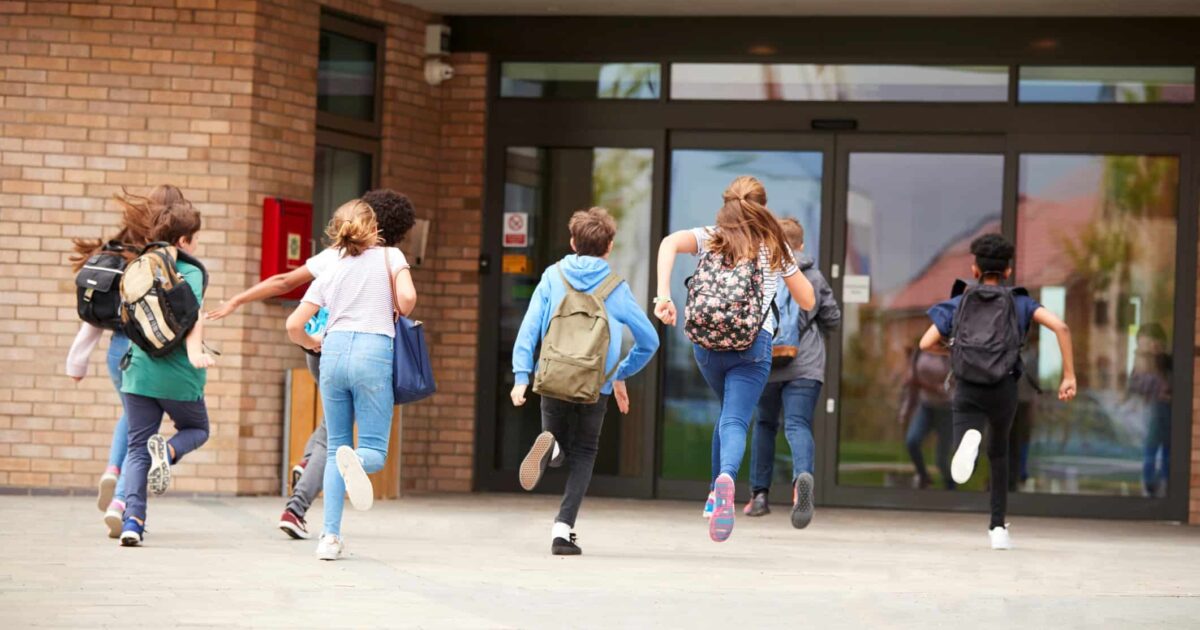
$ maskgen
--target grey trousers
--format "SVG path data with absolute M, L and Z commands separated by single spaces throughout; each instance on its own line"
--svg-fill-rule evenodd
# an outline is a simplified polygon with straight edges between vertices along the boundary
M 287 504 L 287 509 L 303 519 L 307 511 L 322 489 L 327 457 L 327 432 L 323 417 L 318 427 L 310 437 L 305 446 L 304 459 L 308 462 L 299 479 Z M 319 385 L 319 374 L 320 357 L 306 354 L 307 367 Z
M 609 395 L 601 395 L 598 401 L 592 404 L 577 404 L 545 397 L 541 397 L 542 429 L 551 432 L 566 456 L 565 466 L 568 470 L 568 477 L 559 513 L 555 520 L 567 524 L 573 528 L 582 502 L 591 480 L 604 417 L 607 407 Z

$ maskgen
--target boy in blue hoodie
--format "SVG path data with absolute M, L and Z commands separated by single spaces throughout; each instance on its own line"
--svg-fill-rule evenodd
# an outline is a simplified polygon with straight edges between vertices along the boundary
M 612 376 L 602 385 L 600 397 L 595 403 L 581 404 L 545 397 L 541 398 L 542 432 L 536 439 L 521 467 L 521 484 L 527 490 L 533 490 L 547 466 L 557 467 L 566 462 L 568 477 L 561 506 L 552 528 L 552 554 L 557 555 L 579 555 L 581 551 L 572 532 L 580 506 L 591 479 L 603 421 L 610 395 L 615 397 L 620 413 L 628 413 L 630 404 L 624 380 L 640 371 L 647 364 L 659 345 L 657 333 L 626 282 L 621 282 L 603 301 L 610 328 L 605 374 Z M 569 223 L 572 253 L 545 271 L 533 295 L 519 331 L 513 353 L 514 386 L 510 395 L 515 406 L 524 406 L 531 374 L 534 370 L 534 350 L 548 330 L 552 316 L 568 291 L 563 278 L 577 291 L 593 294 L 612 273 L 607 259 L 613 248 L 616 224 L 605 208 L 576 211 Z M 630 328 L 634 338 L 634 346 L 625 358 L 621 359 L 622 326 Z

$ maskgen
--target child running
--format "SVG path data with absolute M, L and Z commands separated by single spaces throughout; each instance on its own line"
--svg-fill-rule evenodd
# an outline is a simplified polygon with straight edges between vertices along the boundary
M 66 362 L 66 374 L 79 383 L 87 374 L 89 357 L 107 328 L 112 331 L 106 358 L 107 370 L 122 405 L 122 413 L 113 429 L 107 466 L 99 481 L 97 506 L 104 514 L 104 521 L 110 538 L 118 538 L 122 529 L 125 507 L 125 466 L 128 444 L 128 421 L 121 392 L 123 374 L 119 364 L 130 349 L 130 340 L 120 328 L 119 309 L 104 314 L 114 316 L 99 326 L 83 321 L 70 349 Z M 71 258 L 76 273 L 88 266 L 94 266 L 99 274 L 112 273 L 107 265 L 100 264 L 99 256 L 120 256 L 129 262 L 149 241 L 144 231 L 151 223 L 151 217 L 162 207 L 185 201 L 181 191 L 174 186 L 162 185 L 155 188 L 145 197 L 125 193 L 114 197 L 121 209 L 123 217 L 120 230 L 108 241 L 73 238 L 75 255 Z M 112 300 L 119 306 L 119 273 L 109 288 Z
M 560 508 L 551 529 L 552 555 L 581 555 L 573 529 L 583 499 L 590 483 L 609 397 L 615 396 L 620 413 L 628 413 L 630 406 L 625 380 L 645 367 L 659 345 L 658 335 L 627 284 L 612 271 L 607 260 L 613 248 L 617 224 L 604 208 L 595 207 L 575 212 L 569 222 L 571 253 L 544 271 L 519 330 L 513 353 L 514 386 L 510 394 L 515 407 L 524 405 L 534 366 L 533 349 L 542 344 L 533 390 L 541 395 L 542 432 L 535 440 L 520 469 L 520 482 L 526 490 L 534 490 L 546 467 L 568 466 L 568 477 Z M 627 357 L 621 360 L 622 325 L 633 331 L 634 345 Z M 570 363 L 556 360 L 560 357 L 571 357 Z
M 139 546 L 145 533 L 147 486 L 156 494 L 165 493 L 170 481 L 170 468 L 184 456 L 202 446 L 209 438 L 209 420 L 204 397 L 206 369 L 214 364 L 213 358 L 203 350 L 203 323 L 198 319 L 186 335 L 185 344 L 157 359 L 136 344 L 132 346 L 122 385 L 128 419 L 127 491 L 125 517 L 120 539 L 122 546 Z M 201 214 L 185 201 L 179 201 L 164 208 L 155 218 L 149 233 L 151 242 L 169 243 L 175 249 L 161 248 L 154 250 L 174 259 L 175 269 L 194 296 L 198 314 L 202 304 L 207 272 L 192 255 L 196 250 L 201 222 Z M 164 412 L 174 421 L 177 432 L 169 441 L 158 433 Z
M 774 471 L 776 438 L 782 409 L 784 432 L 792 454 L 792 496 L 791 524 L 798 529 L 807 528 L 814 515 L 814 445 L 812 420 L 823 383 L 826 362 L 825 335 L 840 326 L 841 312 L 830 287 L 812 258 L 804 253 L 804 229 L 795 218 L 783 218 L 780 223 L 801 271 L 813 286 L 817 296 L 817 307 L 812 311 L 800 309 L 788 293 L 779 292 L 774 301 L 780 314 L 780 326 L 776 333 L 775 347 L 792 345 L 795 353 L 775 360 L 758 406 L 758 414 L 753 433 L 750 468 L 752 497 L 742 512 L 749 516 L 761 516 L 769 513 L 768 494 Z
M 365 203 L 357 202 L 344 223 L 328 235 L 341 256 L 308 289 L 302 301 L 286 322 L 290 340 L 320 354 L 320 388 L 328 434 L 324 480 L 324 524 L 315 555 L 322 560 L 338 560 L 346 549 L 340 532 L 346 493 L 355 509 L 365 510 L 373 506 L 373 489 L 367 474 L 382 469 L 386 461 L 393 414 L 393 349 L 395 313 L 406 315 L 414 308 L 417 297 L 407 261 L 398 248 L 381 246 L 380 228 L 374 211 Z M 325 334 L 319 339 L 305 332 L 306 323 L 323 307 L 329 311 Z M 358 429 L 358 449 L 351 447 L 355 424 Z
M 292 471 L 292 493 L 278 522 L 279 529 L 293 539 L 308 539 L 310 535 L 305 518 L 307 511 L 322 489 L 327 453 L 327 430 L 323 420 L 306 442 L 303 458 Z M 341 257 L 336 247 L 329 247 L 306 261 L 301 267 L 266 279 L 225 301 L 216 309 L 206 314 L 207 319 L 215 321 L 230 315 L 243 305 L 283 295 L 317 279 Z M 377 189 L 365 193 L 361 200 L 374 211 L 379 228 L 380 239 L 384 245 L 394 247 L 398 245 L 413 226 L 415 219 L 413 206 L 407 197 L 390 189 Z M 335 212 L 325 232 L 335 234 L 357 208 L 359 199 L 341 205 Z M 306 364 L 315 381 L 320 384 L 320 360 L 318 354 L 306 354 Z M 319 338 L 320 331 L 308 330 Z
M 985 234 L 971 242 L 970 251 L 976 257 L 971 270 L 978 284 L 967 287 L 963 282 L 956 283 L 952 298 L 929 309 L 932 324 L 920 341 L 921 351 L 951 355 L 951 371 L 956 381 L 952 404 L 954 441 L 957 447 L 950 466 L 954 482 L 964 484 L 972 477 L 984 428 L 991 429 L 987 450 L 990 468 L 990 541 L 992 549 L 1005 550 L 1013 547 L 1006 518 L 1009 465 L 1009 436 L 1018 402 L 1018 381 L 1024 370 L 1020 356 L 1021 347 L 1033 323 L 1046 327 L 1056 335 L 1062 358 L 1062 376 L 1058 394 L 1060 401 L 1071 401 L 1077 393 L 1070 331 L 1065 323 L 1030 297 L 1024 289 L 1001 286 L 1012 274 L 1013 245 L 1000 234 Z
M 682 252 L 700 255 L 696 273 L 689 279 L 685 332 L 694 345 L 695 358 L 702 375 L 722 403 L 714 433 L 712 452 L 712 517 L 709 521 L 710 538 L 717 543 L 729 539 L 734 525 L 735 480 L 745 451 L 750 418 L 769 376 L 776 319 L 773 306 L 780 276 L 798 307 L 809 311 L 817 305 L 813 284 L 800 272 L 781 225 L 766 206 L 767 196 L 763 185 L 754 177 L 737 177 L 724 192 L 715 225 L 676 232 L 663 239 L 658 253 L 655 315 L 666 325 L 675 325 L 678 313 L 671 298 L 670 279 L 676 256 Z

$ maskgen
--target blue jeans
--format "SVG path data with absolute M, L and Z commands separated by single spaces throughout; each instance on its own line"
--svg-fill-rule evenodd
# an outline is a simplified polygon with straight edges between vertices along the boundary
M 714 430 L 712 448 L 712 476 L 714 481 L 720 474 L 725 473 L 736 479 L 744 453 L 750 419 L 768 378 L 771 365 L 771 334 L 761 330 L 752 346 L 744 351 L 713 351 L 694 345 L 694 354 L 702 375 L 721 403 L 721 413 Z
M 951 408 L 920 403 L 912 419 L 905 438 L 906 446 L 918 477 L 922 485 L 928 485 L 931 481 L 922 450 L 922 445 L 926 437 L 932 432 L 936 432 L 936 440 L 935 452 L 938 466 L 945 488 L 951 490 L 955 489 L 956 485 L 950 474 L 951 442 L 953 434 L 952 423 L 952 412 Z M 1014 477 L 1010 475 L 1010 481 Z
M 122 405 L 122 414 L 114 428 L 111 441 L 108 466 L 117 467 L 121 470 L 114 494 L 114 500 L 124 502 L 125 497 L 126 467 L 126 458 L 128 450 L 128 419 L 125 407 L 126 402 L 121 390 L 123 375 L 120 365 L 122 359 L 129 350 L 131 344 L 130 339 L 120 332 L 113 332 L 106 358 L 108 372 Z
M 758 404 L 758 415 L 754 430 L 751 451 L 751 487 L 754 492 L 769 490 L 774 471 L 776 438 L 782 409 L 784 430 L 792 455 L 792 481 L 802 473 L 812 474 L 815 448 L 812 430 L 812 420 L 822 386 L 822 382 L 802 378 L 797 380 L 766 384 Z
M 320 388 L 328 436 L 328 443 L 323 483 L 324 501 L 323 533 L 339 535 L 345 499 L 345 484 L 336 464 L 336 451 L 342 445 L 352 445 L 354 424 L 358 423 L 358 446 L 356 450 L 366 472 L 371 473 L 382 469 L 386 461 L 392 421 L 394 397 L 392 378 L 393 340 L 386 335 L 340 331 L 332 331 L 324 337 L 320 362 Z
M 1147 432 L 1143 448 L 1143 484 L 1148 493 L 1154 495 L 1160 480 L 1167 480 L 1169 476 L 1169 471 L 1171 416 L 1170 402 L 1158 401 L 1150 403 L 1148 411 L 1148 421 Z M 1157 465 L 1160 451 L 1161 451 L 1161 465 Z

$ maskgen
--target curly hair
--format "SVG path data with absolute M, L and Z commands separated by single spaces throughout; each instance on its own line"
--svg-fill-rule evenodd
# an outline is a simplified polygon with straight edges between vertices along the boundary
M 412 204 L 408 197 L 391 189 L 384 188 L 368 191 L 360 199 L 374 210 L 378 225 L 382 244 L 386 246 L 395 246 L 399 244 L 413 226 L 415 221 L 415 212 Z
M 1014 245 L 999 233 L 990 233 L 979 236 L 971 242 L 970 251 L 975 257 L 975 265 L 985 274 L 1002 274 L 1010 267 L 1015 251 Z

